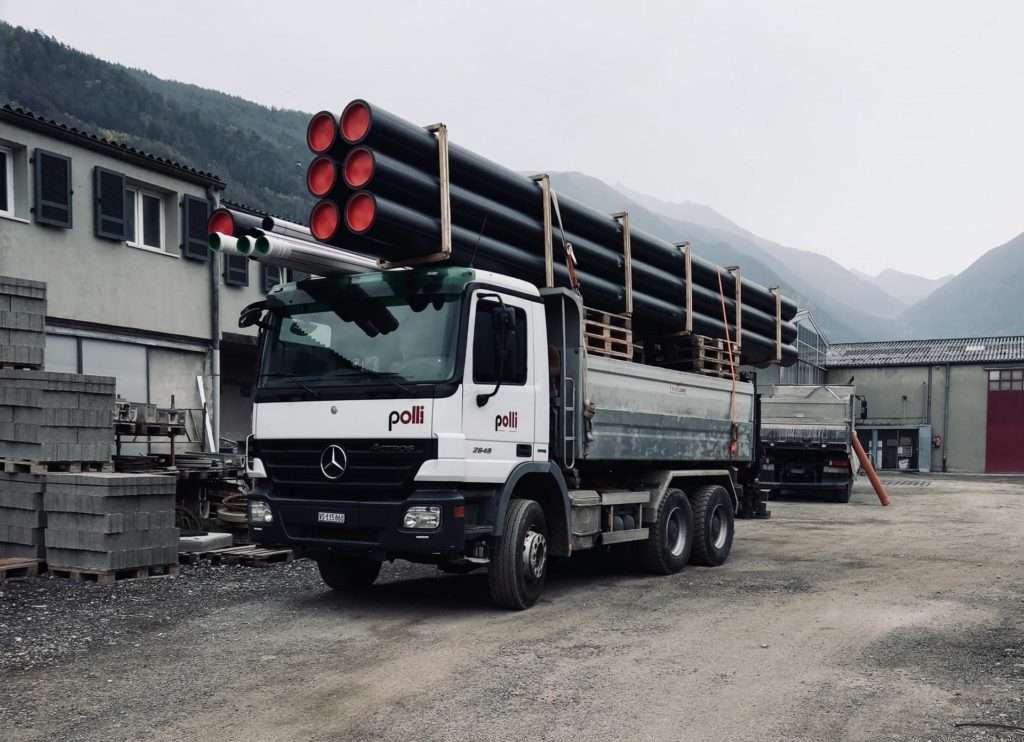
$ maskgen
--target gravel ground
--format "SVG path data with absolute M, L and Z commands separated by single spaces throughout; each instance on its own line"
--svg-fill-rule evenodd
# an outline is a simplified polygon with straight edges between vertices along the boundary
M 313 564 L 303 561 L 266 568 L 185 566 L 179 576 L 99 585 L 41 578 L 0 584 L 0 739 L 7 740 L 441 740 L 621 740 L 1024 740 L 1024 707 L 1024 480 L 903 477 L 892 488 L 893 507 L 881 509 L 861 483 L 850 506 L 803 501 L 772 503 L 773 519 L 740 522 L 732 558 L 720 569 L 689 568 L 673 578 L 635 575 L 606 559 L 575 560 L 553 572 L 546 596 L 524 614 L 497 611 L 488 606 L 485 574 L 448 576 L 421 565 L 387 564 L 378 587 L 360 599 L 342 598 L 323 588 Z M 956 727 L 959 722 L 1004 725 Z

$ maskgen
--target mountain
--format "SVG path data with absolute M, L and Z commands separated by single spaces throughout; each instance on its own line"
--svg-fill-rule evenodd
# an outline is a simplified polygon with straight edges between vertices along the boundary
M 904 312 L 899 320 L 908 326 L 913 337 L 961 337 L 1014 334 L 1024 334 L 1024 314 L 1021 310 L 1021 300 L 1024 283 L 1024 232 L 1008 242 L 987 252 L 967 269 L 934 291 L 924 299 Z
M 313 202 L 305 187 L 304 171 L 310 157 L 304 142 L 308 113 L 266 107 L 221 92 L 159 78 L 147 72 L 108 62 L 74 49 L 46 35 L 0 22 L 0 102 L 10 102 L 67 124 L 218 175 L 228 183 L 226 198 L 302 222 Z M 907 337 L 910 332 L 929 332 L 939 314 L 919 307 L 933 307 L 941 295 L 963 303 L 958 320 L 966 327 L 999 327 L 997 319 L 958 287 L 971 284 L 965 272 L 904 313 L 904 301 L 925 289 L 912 281 L 919 277 L 882 274 L 874 278 L 851 272 L 826 256 L 781 245 L 752 233 L 711 208 L 694 202 L 672 203 L 622 187 L 618 189 L 582 173 L 558 173 L 552 178 L 558 190 L 604 212 L 629 210 L 633 225 L 670 241 L 690 240 L 698 255 L 723 265 L 742 264 L 744 276 L 769 286 L 779 286 L 802 305 L 808 307 L 831 341 Z M 1003 258 L 993 280 L 1005 278 L 1011 268 Z
M 955 275 L 948 275 L 936 279 L 932 279 L 887 268 L 872 279 L 877 286 L 890 295 L 901 299 L 909 306 L 916 304 L 926 298 L 936 290 L 953 279 Z
M 772 267 L 773 271 L 786 277 L 796 293 L 812 311 L 816 321 L 831 341 L 845 341 L 866 338 L 889 338 L 897 329 L 888 321 L 903 311 L 906 305 L 880 288 L 874 281 L 845 268 L 832 259 L 814 252 L 788 247 L 761 237 L 738 225 L 710 207 L 691 202 L 673 203 L 620 186 L 623 192 L 659 215 L 690 221 L 701 227 L 712 239 L 727 242 L 748 257 L 743 259 L 744 265 L 752 258 Z
M 227 198 L 304 222 L 312 201 L 306 192 L 304 175 L 309 156 L 305 143 L 306 113 L 264 107 L 233 96 L 187 84 L 162 80 L 148 73 L 108 62 L 74 49 L 43 34 L 0 22 L 0 102 L 11 102 L 39 114 L 161 156 L 218 174 L 228 183 Z

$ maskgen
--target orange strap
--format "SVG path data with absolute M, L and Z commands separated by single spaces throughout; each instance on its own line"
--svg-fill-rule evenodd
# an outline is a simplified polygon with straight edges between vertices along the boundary
M 738 430 L 736 420 L 736 374 L 732 348 L 732 343 L 721 273 L 716 271 L 726 338 L 726 344 L 728 355 L 731 380 L 730 409 L 730 435 L 729 454 L 736 455 L 738 448 Z

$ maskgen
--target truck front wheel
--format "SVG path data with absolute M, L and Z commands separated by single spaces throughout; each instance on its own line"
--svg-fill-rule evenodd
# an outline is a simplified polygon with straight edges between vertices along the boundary
M 669 489 L 662 500 L 655 517 L 655 522 L 650 526 L 648 540 L 638 543 L 639 558 L 641 566 L 651 573 L 663 575 L 673 574 L 681 570 L 689 562 L 693 541 L 693 516 L 690 503 L 683 491 L 676 489 Z
M 355 592 L 369 587 L 378 577 L 382 562 L 375 560 L 333 556 L 325 556 L 317 558 L 317 562 L 321 577 L 328 586 L 337 591 L 346 592 Z
M 692 497 L 692 505 L 694 513 L 694 545 L 692 558 L 694 563 L 709 566 L 718 566 L 725 562 L 731 550 L 735 526 L 732 501 L 727 490 L 720 485 L 706 485 L 699 488 Z
M 490 594 L 493 602 L 501 607 L 517 610 L 529 608 L 536 602 L 544 588 L 547 572 L 547 533 L 545 516 L 542 508 L 535 500 L 513 499 L 509 503 L 505 514 L 503 534 L 493 548 L 488 571 Z

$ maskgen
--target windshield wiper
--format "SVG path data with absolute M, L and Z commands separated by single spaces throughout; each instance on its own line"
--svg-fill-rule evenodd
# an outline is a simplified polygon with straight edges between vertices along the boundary
M 359 372 L 359 375 L 369 377 L 375 379 L 381 379 L 393 385 L 404 393 L 412 395 L 412 391 L 406 386 L 397 380 L 395 377 L 405 379 L 398 374 L 393 372 L 381 372 L 372 370 L 355 364 L 351 364 L 350 368 L 355 371 Z M 343 375 L 338 372 L 326 375 L 327 377 Z M 346 373 L 345 375 L 351 375 Z
M 305 383 L 297 379 L 303 378 L 303 375 L 286 372 L 280 372 L 278 373 L 265 373 L 260 375 L 259 379 L 272 377 L 287 378 L 293 379 L 296 383 L 316 399 L 320 399 L 322 398 L 321 394 L 313 389 Z

